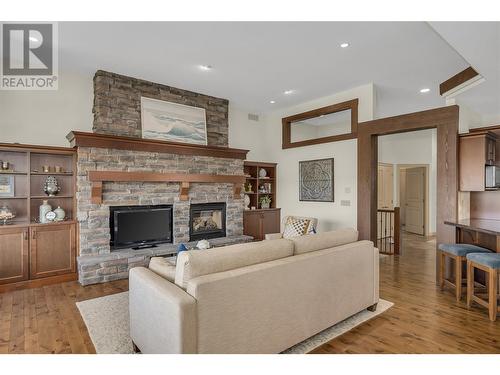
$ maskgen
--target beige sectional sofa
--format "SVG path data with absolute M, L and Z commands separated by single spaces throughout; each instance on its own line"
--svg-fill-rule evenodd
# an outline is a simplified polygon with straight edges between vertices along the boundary
M 130 270 L 130 330 L 133 343 L 144 353 L 278 353 L 337 323 L 366 308 L 373 308 L 379 298 L 378 251 L 370 241 L 358 241 L 358 233 L 350 228 L 331 232 L 308 235 L 289 240 L 282 239 L 242 244 L 200 251 L 195 250 L 183 252 L 178 257 L 176 267 L 163 259 L 153 259 L 149 269 L 139 267 Z

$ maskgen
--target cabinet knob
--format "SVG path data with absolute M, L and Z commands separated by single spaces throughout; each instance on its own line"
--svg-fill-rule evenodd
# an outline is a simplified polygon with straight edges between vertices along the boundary
M 34 229 L 32 232 L 32 239 L 36 239 L 36 232 Z

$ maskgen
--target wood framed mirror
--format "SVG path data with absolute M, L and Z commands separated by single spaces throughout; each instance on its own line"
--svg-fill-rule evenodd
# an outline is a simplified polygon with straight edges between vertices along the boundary
M 343 102 L 301 113 L 287 117 L 282 119 L 282 149 L 292 148 L 351 139 L 357 138 L 358 114 L 358 99 L 355 99 Z

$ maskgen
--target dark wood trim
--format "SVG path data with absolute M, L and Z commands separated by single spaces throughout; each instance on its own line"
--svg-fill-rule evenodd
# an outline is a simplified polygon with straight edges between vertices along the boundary
M 464 70 L 460 72 L 443 82 L 439 86 L 441 96 L 445 93 L 462 84 L 479 75 L 477 71 L 476 71 L 471 67 L 469 67 Z
M 61 275 L 48 277 L 44 278 L 29 280 L 8 284 L 0 285 L 0 293 L 18 290 L 35 288 L 39 288 L 43 286 L 61 283 L 63 282 L 74 281 L 79 278 L 76 272 L 68 274 Z
M 241 186 L 246 180 L 245 175 L 222 175 L 200 174 L 164 173 L 135 172 L 113 171 L 89 171 L 88 174 L 89 179 L 92 183 L 91 194 L 92 204 L 98 204 L 102 203 L 102 182 L 177 182 L 181 183 L 180 200 L 188 200 L 189 183 L 230 183 L 234 184 L 234 195 L 239 196 L 241 192 Z
M 356 138 L 358 127 L 358 107 L 359 99 L 356 98 L 351 100 L 319 108 L 305 112 L 286 117 L 282 119 L 282 149 L 307 146 L 318 144 L 346 140 Z M 350 133 L 318 138 L 296 142 L 291 142 L 291 123 L 293 122 L 305 120 L 349 109 L 351 110 L 351 129 Z
M 469 130 L 469 133 L 474 133 L 478 132 L 491 131 L 495 132 L 496 131 L 500 131 L 500 125 L 493 125 L 491 126 L 487 126 L 483 127 L 473 128 Z
M 4 151 L 14 151 L 25 152 L 40 153 L 63 154 L 74 154 L 75 152 L 74 148 L 62 147 L 54 147 L 50 146 L 34 145 L 15 143 L 0 143 L 0 148 Z
M 66 136 L 72 147 L 90 147 L 116 149 L 135 151 L 155 152 L 188 155 L 205 156 L 245 160 L 248 150 L 216 146 L 210 146 L 180 143 L 129 137 L 116 136 L 103 134 L 73 131 Z
M 378 136 L 433 128 L 437 128 L 437 243 L 455 243 L 455 237 L 454 228 L 445 225 L 445 220 L 456 220 L 458 212 L 458 122 L 459 116 L 458 105 L 440 108 L 360 123 L 358 127 L 358 184 L 357 223 L 360 239 L 372 240 L 376 244 L 377 236 L 377 177 L 378 149 Z M 435 264 L 439 268 L 439 257 Z

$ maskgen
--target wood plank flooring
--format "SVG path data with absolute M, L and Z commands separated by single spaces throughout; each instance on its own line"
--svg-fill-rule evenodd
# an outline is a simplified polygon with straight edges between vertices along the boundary
M 416 236 L 404 236 L 402 255 L 382 257 L 380 267 L 380 296 L 396 304 L 390 310 L 317 349 L 312 353 L 500 353 L 500 319 L 494 323 L 489 321 L 486 309 L 475 306 L 469 311 L 463 302 L 457 304 L 451 291 L 441 292 L 435 284 L 434 249 L 435 243 Z M 34 289 L 10 292 L 0 294 L 0 353 L 96 353 L 74 302 L 121 292 L 127 290 L 129 282 L 121 280 L 82 288 L 76 281 Z

